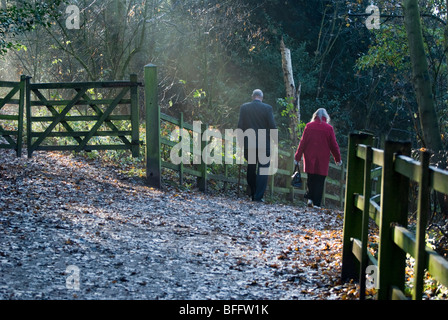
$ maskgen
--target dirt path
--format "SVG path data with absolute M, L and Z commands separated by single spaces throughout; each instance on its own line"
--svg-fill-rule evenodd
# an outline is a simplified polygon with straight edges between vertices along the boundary
M 241 300 L 264 299 L 276 300 L 293 299 L 344 299 L 356 294 L 353 285 L 338 283 L 341 259 L 342 213 L 328 210 L 312 210 L 291 206 L 253 203 L 242 199 L 210 196 L 197 192 L 183 192 L 176 190 L 159 191 L 146 187 L 142 181 L 121 177 L 114 168 L 102 167 L 97 162 L 58 153 L 38 153 L 31 159 L 14 157 L 12 152 L 0 150 L 0 299 L 107 299 L 220 300 L 237 299 Z

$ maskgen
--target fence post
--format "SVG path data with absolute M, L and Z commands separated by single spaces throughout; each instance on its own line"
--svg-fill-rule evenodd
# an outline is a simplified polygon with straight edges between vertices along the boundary
M 146 65 L 144 70 L 145 82 L 145 92 L 146 114 L 146 173 L 148 186 L 149 185 L 156 188 L 161 188 L 161 157 L 160 153 L 161 149 L 160 124 L 160 110 L 158 104 L 158 97 L 157 66 L 151 64 Z
M 229 156 L 227 152 L 227 145 L 230 144 L 233 148 L 234 141 L 234 137 L 232 136 L 228 136 L 225 132 L 223 141 L 224 145 L 223 161 L 224 165 L 224 175 L 226 179 L 223 184 L 223 190 L 225 193 L 228 189 L 228 183 L 227 179 L 229 175 L 229 167 L 228 158 Z
M 421 168 L 420 175 L 418 199 L 417 223 L 416 236 L 416 246 L 414 272 L 414 277 L 413 300 L 421 300 L 422 298 L 424 276 L 426 265 L 425 253 L 426 241 L 425 237 L 426 235 L 426 227 L 428 219 L 428 213 L 430 205 L 429 202 L 429 195 L 430 191 L 429 184 L 429 165 L 430 153 L 426 151 L 422 151 L 420 155 Z
M 373 153 L 371 146 L 367 146 L 366 154 L 366 158 L 364 162 L 364 184 L 363 189 L 364 203 L 362 215 L 362 221 L 361 244 L 361 248 L 360 275 L 359 279 L 360 289 L 360 300 L 364 300 L 366 295 L 366 271 L 368 264 L 367 246 L 368 242 L 369 226 L 369 212 L 371 193 L 371 187 L 372 183 L 371 178 L 371 172 Z
M 381 200 L 381 209 L 379 231 L 380 245 L 378 253 L 378 269 L 379 279 L 378 300 L 389 300 L 392 288 L 396 287 L 403 291 L 405 282 L 406 253 L 393 243 L 392 232 L 394 224 L 398 224 L 404 227 L 407 227 L 407 217 L 409 186 L 409 179 L 395 171 L 394 166 L 394 160 L 397 155 L 410 155 L 411 147 L 410 143 L 386 141 L 384 151 L 384 157 L 382 175 Z
M 183 185 L 184 177 L 184 165 L 183 156 L 184 156 L 183 152 L 183 148 L 180 149 L 180 153 L 179 155 L 182 160 L 179 165 L 179 185 L 181 186 Z M 182 112 L 180 113 L 179 126 L 179 143 L 183 144 L 183 139 L 184 121 L 184 117 Z
M 294 174 L 295 170 L 295 163 L 294 165 L 295 158 L 295 154 L 294 150 L 291 149 L 290 151 L 291 153 L 289 158 L 288 159 L 289 164 L 290 174 L 287 180 L 289 183 L 291 179 L 289 178 Z M 293 204 L 294 201 L 294 193 L 295 191 L 293 186 L 292 186 L 290 182 L 289 184 L 290 193 L 290 199 Z M 300 168 L 299 169 L 300 171 Z
M 25 94 L 26 108 L 27 130 L 26 135 L 27 133 L 27 148 L 28 158 L 32 158 L 32 124 L 31 120 L 32 116 L 31 103 L 31 94 L 30 81 L 31 77 L 26 77 L 25 82 Z
M 204 132 L 207 130 L 208 126 L 207 124 L 201 123 L 201 130 L 199 138 L 200 139 L 200 143 L 201 149 L 200 147 L 201 155 L 201 161 L 199 166 L 199 170 L 201 174 L 201 176 L 197 179 L 199 191 L 206 192 L 207 190 L 207 164 L 208 160 L 203 152 L 207 145 L 209 141 L 209 139 L 204 140 Z
M 135 158 L 139 157 L 140 153 L 139 130 L 139 114 L 138 91 L 138 86 L 137 84 L 138 78 L 136 74 L 131 74 L 130 77 L 131 86 L 130 90 L 131 106 L 131 125 L 132 135 L 131 148 L 132 156 Z
M 352 238 L 360 239 L 361 235 L 362 217 L 358 210 L 354 204 L 354 195 L 363 193 L 363 176 L 364 168 L 363 161 L 356 156 L 356 146 L 359 144 L 365 144 L 370 145 L 373 140 L 373 135 L 362 133 L 364 134 L 350 134 L 349 139 L 347 162 L 346 189 L 344 212 L 343 241 L 342 266 L 341 277 L 343 281 L 350 279 L 355 279 L 360 274 L 357 271 L 357 261 L 352 252 Z
M 19 105 L 19 109 L 18 128 L 17 143 L 17 147 L 16 154 L 17 152 L 17 157 L 21 157 L 22 153 L 23 139 L 23 134 L 24 112 L 25 95 L 26 85 L 26 81 L 27 77 L 25 75 L 21 75 L 20 82 L 20 88 Z
M 343 208 L 344 204 L 344 198 L 345 192 L 344 188 L 345 184 L 344 182 L 345 174 L 344 176 L 345 170 L 345 166 L 343 163 L 340 168 L 341 170 L 340 185 L 340 195 L 339 193 L 340 199 L 340 208 Z

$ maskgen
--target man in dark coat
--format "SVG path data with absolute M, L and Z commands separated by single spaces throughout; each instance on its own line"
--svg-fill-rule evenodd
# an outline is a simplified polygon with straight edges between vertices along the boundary
M 273 114 L 273 109 L 270 105 L 263 103 L 263 92 L 257 88 L 252 95 L 252 101 L 244 104 L 240 107 L 240 111 L 238 127 L 245 133 L 244 140 L 244 156 L 248 163 L 247 174 L 247 182 L 250 188 L 251 196 L 253 201 L 262 201 L 267 186 L 268 176 L 266 173 L 260 173 L 260 168 L 268 168 L 270 164 L 269 158 L 270 156 L 270 130 L 277 129 Z M 251 132 L 254 132 L 255 142 L 251 138 Z

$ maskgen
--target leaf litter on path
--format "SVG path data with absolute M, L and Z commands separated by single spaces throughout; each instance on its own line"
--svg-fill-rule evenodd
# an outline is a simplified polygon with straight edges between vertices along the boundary
M 200 300 L 204 299 L 223 300 L 235 299 L 242 300 L 338 299 L 355 298 L 357 293 L 354 284 L 344 284 L 339 281 L 342 245 L 342 212 L 328 210 L 317 210 L 296 206 L 254 203 L 241 198 L 209 195 L 203 193 L 169 188 L 158 190 L 146 186 L 142 180 L 125 177 L 115 168 L 102 165 L 97 161 L 62 153 L 36 153 L 32 159 L 16 158 L 12 152 L 1 150 L 0 167 L 0 299 L 99 299 Z M 79 291 L 67 285 L 70 274 L 66 271 L 68 266 L 76 266 L 79 271 Z

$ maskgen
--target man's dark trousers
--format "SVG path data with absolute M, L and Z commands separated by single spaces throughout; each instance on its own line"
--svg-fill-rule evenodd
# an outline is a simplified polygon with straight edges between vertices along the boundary
M 252 200 L 255 201 L 262 201 L 267 185 L 268 179 L 268 174 L 260 174 L 260 168 L 269 168 L 270 164 L 269 160 L 266 164 L 261 164 L 258 160 L 258 150 L 251 149 L 256 153 L 256 163 L 253 163 L 253 161 L 249 162 L 248 149 L 245 149 L 244 152 L 245 158 L 248 162 L 247 171 L 247 182 L 249 186 Z

